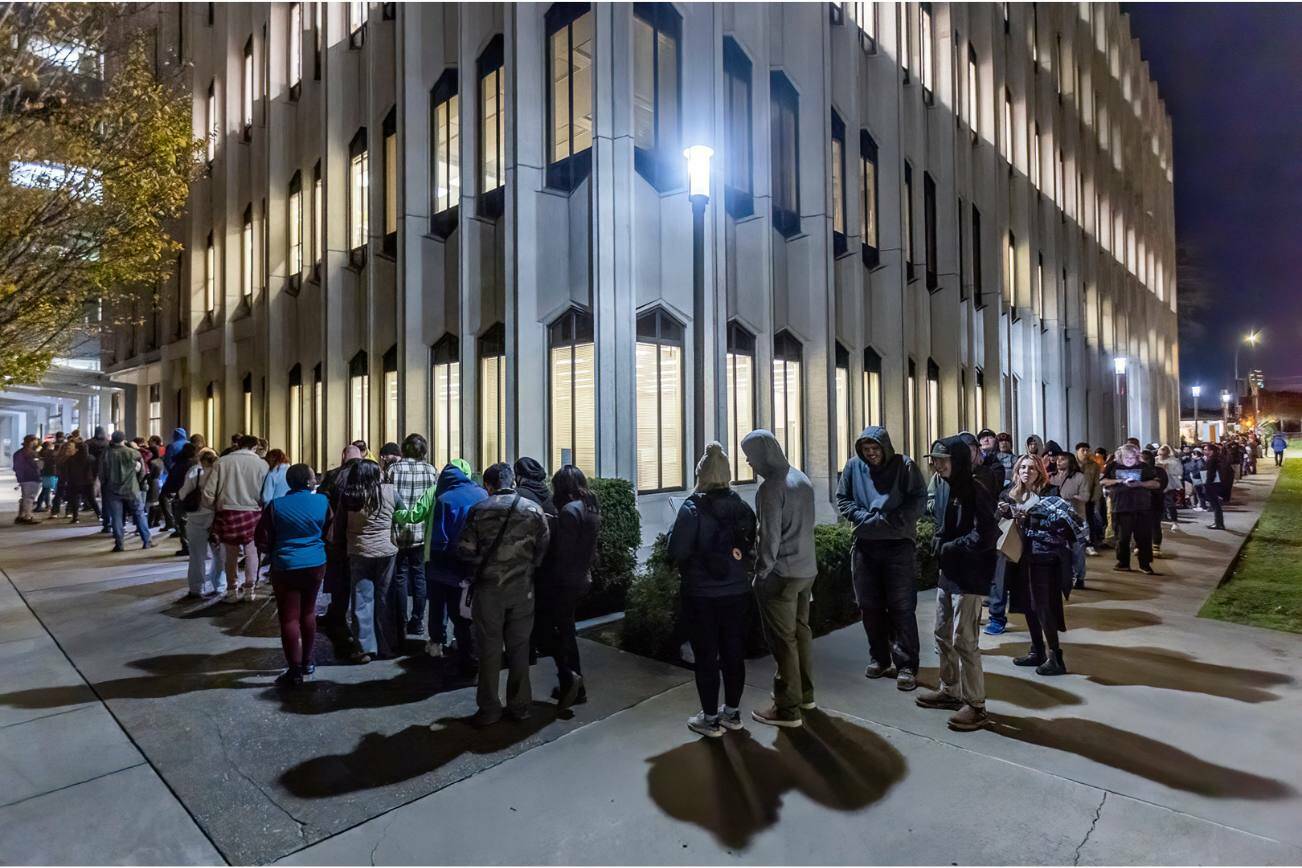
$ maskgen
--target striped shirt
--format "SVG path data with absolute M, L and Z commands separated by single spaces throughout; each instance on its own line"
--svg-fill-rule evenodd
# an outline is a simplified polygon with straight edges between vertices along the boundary
M 408 505 L 413 505 L 420 501 L 428 489 L 436 487 L 438 472 L 433 466 L 427 463 L 408 458 L 404 458 L 393 464 L 389 471 L 389 478 L 401 499 Z M 424 523 L 420 524 L 399 524 L 396 530 L 395 541 L 402 549 L 424 544 Z

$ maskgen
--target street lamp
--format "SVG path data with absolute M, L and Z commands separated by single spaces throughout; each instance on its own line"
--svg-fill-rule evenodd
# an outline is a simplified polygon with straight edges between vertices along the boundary
M 1128 359 L 1124 356 L 1118 356 L 1113 359 L 1115 378 L 1115 390 L 1121 405 L 1120 424 L 1121 429 L 1120 436 L 1123 441 L 1129 435 L 1128 428 L 1128 410 L 1124 380 Z
M 705 210 L 709 200 L 710 184 L 710 162 L 714 151 L 706 145 L 693 145 L 682 151 L 687 163 L 689 194 L 693 217 L 693 343 L 695 384 L 693 405 L 694 409 L 693 433 L 694 455 L 699 456 L 705 452 L 706 389 L 704 376 L 706 352 L 705 343 L 706 304 L 704 282 L 704 238 Z
M 1260 330 L 1253 330 L 1246 335 L 1236 346 L 1235 353 L 1234 370 L 1235 396 L 1236 400 L 1240 393 L 1239 388 L 1239 352 L 1243 344 L 1248 344 L 1255 347 L 1261 338 L 1261 334 Z
M 1195 435 L 1194 439 L 1196 444 L 1200 440 L 1198 424 L 1199 408 L 1199 399 L 1202 390 L 1201 385 L 1192 385 L 1191 390 L 1194 401 L 1194 411 Z
M 1221 395 L 1223 422 L 1222 436 L 1228 434 L 1228 410 L 1231 397 L 1227 390 L 1222 390 Z

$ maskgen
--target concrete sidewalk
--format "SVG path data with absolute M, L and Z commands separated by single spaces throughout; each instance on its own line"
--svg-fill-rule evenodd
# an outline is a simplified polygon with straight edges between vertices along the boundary
M 1196 619 L 1196 611 L 1240 545 L 1275 478 L 1273 467 L 1239 486 L 1227 533 L 1207 531 L 1199 513 L 1167 542 L 1162 578 L 1112 573 L 1108 558 L 1090 559 L 1090 590 L 1072 595 L 1064 644 L 1070 675 L 1046 680 L 1010 664 L 1026 643 L 1024 631 L 983 638 L 993 728 L 961 735 L 891 685 L 863 679 L 866 650 L 861 629 L 850 627 L 815 642 L 820 711 L 804 731 L 780 732 L 754 724 L 721 740 L 698 740 L 682 725 L 696 705 L 689 672 L 585 642 L 582 650 L 593 699 L 570 720 L 556 720 L 544 703 L 532 722 L 480 735 L 457 719 L 473 710 L 472 692 L 420 661 L 320 667 L 313 690 L 287 701 L 269 686 L 280 667 L 273 606 L 182 605 L 181 566 L 170 545 L 111 557 L 95 526 L 0 527 L 0 564 L 32 609 L 0 582 L 0 768 L 20 774 L 31 794 L 0 808 L 0 862 L 292 862 L 296 864 L 395 863 L 1032 863 L 1295 864 L 1302 862 L 1302 758 L 1296 748 L 1302 715 L 1302 641 L 1291 635 Z M 934 677 L 931 594 L 923 594 L 918 614 L 924 637 L 923 681 Z M 759 659 L 748 666 L 747 711 L 765 696 L 771 663 Z M 123 801 L 94 785 L 130 776 L 142 794 Z M 150 832 L 104 814 L 143 803 Z M 9 658 L 6 647 L 45 642 L 39 658 Z M 552 679 L 546 660 L 534 670 L 535 694 L 546 694 Z M 78 824 L 76 847 L 43 832 Z

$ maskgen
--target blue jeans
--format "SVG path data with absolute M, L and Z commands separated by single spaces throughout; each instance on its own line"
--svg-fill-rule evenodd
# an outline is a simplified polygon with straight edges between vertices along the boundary
M 393 576 L 394 556 L 374 557 L 349 555 L 349 568 L 352 590 L 354 629 L 357 640 L 362 650 L 371 655 L 395 656 L 402 643 L 395 638 L 388 600 L 388 589 Z
M 36 500 L 34 508 L 37 511 L 43 511 L 49 506 L 50 498 L 57 486 L 57 477 L 42 476 L 42 488 Z
M 1084 579 L 1086 572 L 1085 540 L 1080 540 L 1072 547 L 1072 560 L 1073 578 L 1080 580 Z
M 105 512 L 111 527 L 116 547 L 122 547 L 124 540 L 124 509 L 130 509 L 137 529 L 145 546 L 150 545 L 150 533 L 143 500 L 139 497 L 127 498 L 111 493 L 105 493 L 104 498 L 106 508 Z
M 1007 569 L 1007 560 L 1001 554 L 997 560 L 993 583 L 988 602 L 989 622 L 1003 625 L 1007 624 L 1007 614 L 1008 594 L 1005 582 L 1005 576 Z
M 407 617 L 407 599 L 411 599 L 410 621 L 417 624 L 424 620 L 427 596 L 423 544 L 405 548 L 400 548 L 395 558 L 393 589 L 398 618 L 404 622 L 404 630 Z

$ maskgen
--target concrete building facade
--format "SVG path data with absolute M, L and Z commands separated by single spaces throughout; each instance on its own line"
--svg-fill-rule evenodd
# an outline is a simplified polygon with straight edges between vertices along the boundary
M 105 370 L 134 389 L 137 430 L 181 424 L 219 440 L 247 430 L 322 468 L 358 435 L 375 446 L 415 430 L 428 435 L 437 461 L 462 455 L 476 466 L 533 454 L 551 469 L 567 458 L 591 474 L 633 479 L 648 532 L 665 526 L 692 479 L 694 442 L 720 440 L 730 451 L 750 427 L 771 427 L 830 503 L 837 475 L 865 421 L 886 423 L 899 450 L 919 456 L 935 436 L 983 427 L 1112 446 L 1127 432 L 1147 441 L 1175 439 L 1179 421 L 1171 124 L 1125 16 L 1115 4 L 773 3 L 397 4 L 183 4 L 167 45 L 190 69 L 196 135 L 209 134 L 207 173 L 193 188 L 175 280 L 138 305 L 146 324 L 105 341 Z M 683 148 L 700 144 L 714 149 L 703 226 L 702 293 L 694 293 L 693 218 Z M 737 453 L 737 480 L 753 481 Z

